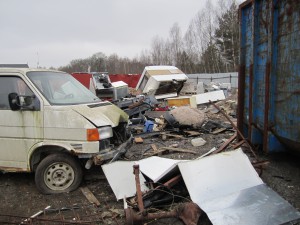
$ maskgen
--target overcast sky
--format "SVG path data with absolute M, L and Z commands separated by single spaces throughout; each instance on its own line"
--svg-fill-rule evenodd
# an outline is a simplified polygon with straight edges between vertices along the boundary
M 57 67 L 67 65 L 72 59 L 86 58 L 98 52 L 102 52 L 108 56 L 113 53 L 117 53 L 119 56 L 131 58 L 140 54 L 143 49 L 150 49 L 152 39 L 157 35 L 164 38 L 168 37 L 170 29 L 176 21 L 181 28 L 182 34 L 184 34 L 190 22 L 196 14 L 205 4 L 206 0 L 51 0 L 47 1 L 37 0 L 0 0 L 0 63 L 28 63 L 30 67 L 36 67 L 38 60 L 41 67 L 48 67 L 52 66 Z

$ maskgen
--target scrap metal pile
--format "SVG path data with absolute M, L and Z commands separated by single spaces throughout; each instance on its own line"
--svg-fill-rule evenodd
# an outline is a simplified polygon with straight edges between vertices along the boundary
M 118 200 L 123 199 L 124 203 L 125 216 L 126 224 L 143 224 L 151 220 L 172 217 L 179 218 L 184 224 L 189 225 L 197 224 L 202 215 L 206 213 L 212 224 L 241 224 L 241 220 L 244 224 L 281 224 L 299 219 L 300 213 L 276 193 L 264 184 L 251 164 L 247 156 L 241 149 L 233 150 L 193 160 L 174 160 L 154 156 L 138 161 L 120 161 L 104 165 L 102 167 L 108 181 L 115 195 Z M 159 208 L 169 207 L 176 202 L 180 202 L 174 210 L 156 213 L 152 211 Z
M 231 97 L 231 85 L 215 84 L 210 86 L 197 85 L 195 93 L 190 91 L 196 85 L 188 84 L 179 88 L 185 96 L 162 98 L 160 95 L 157 101 L 157 88 L 156 94 L 138 95 L 134 98 L 120 100 L 117 105 L 129 114 L 132 122 L 131 128 L 136 146 L 148 138 L 157 138 L 151 140 L 146 148 L 137 147 L 136 151 L 130 150 L 125 154 L 125 161 L 115 157 L 109 164 L 102 165 L 103 171 L 117 199 L 124 201 L 125 219 L 127 225 L 142 224 L 160 219 L 173 217 L 181 220 L 185 225 L 193 225 L 201 223 L 202 218 L 206 215 L 212 224 L 228 225 L 239 224 L 280 224 L 300 219 L 300 213 L 264 183 L 259 176 L 268 162 L 259 160 L 255 152 L 255 148 L 236 127 L 236 97 Z M 199 155 L 197 152 L 207 143 L 202 134 L 217 135 L 226 132 L 230 137 L 225 140 L 217 140 L 218 145 Z M 188 137 L 194 137 L 190 142 L 194 149 L 187 149 L 185 144 L 177 143 L 167 146 L 165 141 L 169 138 L 174 138 L 184 141 Z M 174 152 L 190 155 L 177 159 L 171 159 Z M 151 75 L 153 68 L 148 68 L 145 74 L 149 73 L 149 78 L 155 80 Z M 162 84 L 156 86 L 165 89 Z M 158 78 L 155 82 L 161 82 Z M 163 142 L 161 146 L 160 137 Z M 231 144 L 230 148 L 226 149 Z
M 148 137 L 158 136 L 162 138 L 172 137 L 182 140 L 188 135 L 197 136 L 190 141 L 195 148 L 200 148 L 207 142 L 199 136 L 205 133 L 212 135 L 224 132 L 231 133 L 231 137 L 223 142 L 218 148 L 214 148 L 198 157 L 188 157 L 188 159 L 172 159 L 163 153 L 178 152 L 194 155 L 196 151 L 176 146 L 166 146 L 157 148 L 158 141 L 151 141 L 147 149 L 139 148 L 139 159 L 136 158 L 137 153 L 126 152 L 125 159 L 101 166 L 103 171 L 117 199 L 124 201 L 125 218 L 126 224 L 142 224 L 159 219 L 172 217 L 180 219 L 186 225 L 200 224 L 202 219 L 206 214 L 212 224 L 275 224 L 280 224 L 300 219 L 300 214 L 295 208 L 264 184 L 259 175 L 268 162 L 259 160 L 254 147 L 238 130 L 232 117 L 228 116 L 224 107 L 228 102 L 224 101 L 216 104 L 210 101 L 210 107 L 205 106 L 205 110 L 196 109 L 186 106 L 176 107 L 168 111 L 146 111 L 141 128 L 137 125 L 133 126 L 136 146 Z M 224 121 L 207 118 L 207 112 L 211 115 L 221 114 Z M 235 142 L 226 152 L 228 144 Z

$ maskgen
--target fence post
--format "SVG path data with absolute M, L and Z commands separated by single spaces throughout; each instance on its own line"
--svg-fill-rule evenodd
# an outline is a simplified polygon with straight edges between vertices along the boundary
M 197 86 L 198 84 L 198 79 L 199 79 L 197 74 Z

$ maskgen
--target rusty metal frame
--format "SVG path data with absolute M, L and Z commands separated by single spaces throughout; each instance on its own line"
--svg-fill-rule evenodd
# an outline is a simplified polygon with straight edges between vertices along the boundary
M 253 149 L 254 149 L 254 148 L 251 142 L 247 139 L 246 139 L 238 128 L 232 121 L 226 113 L 224 113 L 224 112 L 221 108 L 211 101 L 210 102 L 211 104 L 219 110 L 226 119 L 227 119 L 237 132 L 238 134 L 247 144 L 248 145 L 251 152 L 257 161 L 258 158 L 256 154 Z
M 181 205 L 178 208 L 168 212 L 154 213 L 148 213 L 144 208 L 141 189 L 140 190 L 139 171 L 139 165 L 133 165 L 134 173 L 136 178 L 137 198 L 139 213 L 137 213 L 131 208 L 124 208 L 125 213 L 126 225 L 141 225 L 150 220 L 165 218 L 178 218 L 182 220 L 186 225 L 192 225 L 197 224 L 198 221 L 203 212 L 196 203 L 190 202 Z M 176 183 L 181 180 L 181 176 L 176 176 L 164 185 L 170 186 Z

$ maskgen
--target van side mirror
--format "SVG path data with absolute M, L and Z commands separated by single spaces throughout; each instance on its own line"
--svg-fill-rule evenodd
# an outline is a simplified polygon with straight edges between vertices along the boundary
M 21 109 L 20 102 L 18 96 L 18 94 L 16 93 L 11 93 L 8 95 L 9 103 L 11 110 L 16 111 Z
M 19 95 L 16 93 L 10 93 L 8 96 L 10 108 L 14 111 L 25 109 L 29 110 L 33 110 L 36 108 L 33 105 L 33 99 L 35 98 L 34 94 L 33 96 L 25 96 Z

